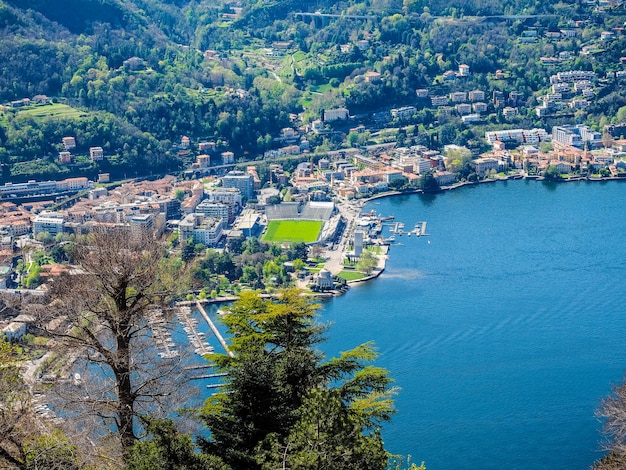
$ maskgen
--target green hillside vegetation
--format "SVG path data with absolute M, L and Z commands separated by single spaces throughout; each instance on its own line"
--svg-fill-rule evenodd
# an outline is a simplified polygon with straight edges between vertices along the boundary
M 622 26 L 625 19 L 619 10 L 597 11 L 593 5 L 520 1 L 425 2 L 421 0 L 341 1 L 319 0 L 305 5 L 289 0 L 270 2 L 240 2 L 236 7 L 224 1 L 167 1 L 73 0 L 63 9 L 53 8 L 53 3 L 30 0 L 0 0 L 0 30 L 6 39 L 0 42 L 0 103 L 43 94 L 78 111 L 38 116 L 34 123 L 27 112 L 5 113 L 0 120 L 0 164 L 18 164 L 32 172 L 3 170 L 0 183 L 57 172 L 74 174 L 83 170 L 52 165 L 58 152 L 59 136 L 72 135 L 72 127 L 96 129 L 81 136 L 80 146 L 102 146 L 109 157 L 92 171 L 111 171 L 113 178 L 181 170 L 194 160 L 196 151 L 178 153 L 181 136 L 189 136 L 192 142 L 215 141 L 218 152 L 231 150 L 241 162 L 258 158 L 271 147 L 281 128 L 292 125 L 288 115 L 303 112 L 304 123 L 321 117 L 323 110 L 343 105 L 365 125 L 375 124 L 369 113 L 407 105 L 418 108 L 410 121 L 413 131 L 389 137 L 401 145 L 422 144 L 436 149 L 450 143 L 464 145 L 476 152 L 484 149 L 483 131 L 511 124 L 521 127 L 550 127 L 572 117 L 538 119 L 533 110 L 541 94 L 549 92 L 549 76 L 559 69 L 543 65 L 539 59 L 569 52 L 560 69 L 591 69 L 600 76 L 622 69 L 619 60 L 626 47 L 626 36 L 618 35 L 609 42 L 599 43 L 599 32 Z M 461 90 L 484 89 L 489 104 L 493 91 L 516 91 L 522 98 L 516 118 L 507 121 L 497 109 L 490 110 L 482 126 L 468 127 L 454 113 L 438 114 L 427 99 L 417 98 L 415 89 L 426 88 L 435 96 Z M 577 120 L 598 129 L 626 105 L 626 92 L 617 81 L 606 81 L 588 109 L 574 112 Z M 326 150 L 342 146 L 347 129 L 332 135 L 310 135 L 312 149 Z M 462 80 L 443 81 L 443 73 L 466 63 L 472 72 Z M 575 28 L 576 36 L 550 39 L 544 33 Z M 528 44 L 519 41 L 521 35 L 536 30 L 538 41 Z M 365 79 L 367 71 L 380 74 L 378 80 Z M 495 80 L 495 70 L 503 70 L 505 79 Z M 489 15 L 538 15 L 506 18 Z M 578 53 L 583 45 L 591 52 L 585 56 Z M 49 162 L 45 171 L 34 160 Z M 29 127 L 29 139 L 23 139 L 23 128 Z M 315 12 L 331 16 L 301 15 Z
M 24 109 L 20 109 L 16 114 L 20 117 L 25 118 L 27 117 L 43 119 L 50 118 L 64 118 L 69 119 L 86 117 L 86 113 L 67 105 L 56 103 L 49 103 L 51 104 L 32 106 Z

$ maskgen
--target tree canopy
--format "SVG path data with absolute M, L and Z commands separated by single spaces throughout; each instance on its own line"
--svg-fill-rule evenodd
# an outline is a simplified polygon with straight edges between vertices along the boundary
M 316 347 L 322 340 L 325 327 L 315 322 L 316 305 L 297 290 L 284 290 L 276 299 L 265 299 L 254 293 L 244 293 L 223 318 L 232 339 L 232 355 L 215 355 L 212 359 L 217 369 L 228 374 L 223 391 L 209 398 L 202 409 L 201 416 L 211 434 L 202 446 L 205 451 L 220 457 L 234 469 L 275 468 L 278 463 L 287 464 L 292 468 L 385 468 L 388 458 L 378 431 L 380 423 L 389 419 L 394 411 L 392 396 L 394 392 L 387 371 L 369 364 L 377 356 L 372 344 L 364 344 L 328 361 L 323 361 L 323 355 Z

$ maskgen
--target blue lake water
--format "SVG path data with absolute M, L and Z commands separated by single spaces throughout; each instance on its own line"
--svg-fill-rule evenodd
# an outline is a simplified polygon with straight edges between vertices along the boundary
M 601 399 L 609 393 L 611 384 L 621 381 L 626 365 L 626 311 L 624 297 L 624 262 L 626 258 L 626 184 L 619 182 L 550 184 L 534 181 L 509 181 L 464 188 L 432 196 L 413 195 L 376 200 L 364 208 L 385 215 L 392 214 L 409 229 L 418 221 L 427 221 L 429 237 L 397 237 L 398 246 L 392 246 L 386 270 L 379 279 L 353 288 L 345 295 L 324 304 L 320 319 L 332 323 L 324 349 L 330 355 L 373 339 L 381 355 L 377 364 L 387 368 L 401 390 L 396 399 L 397 413 L 382 433 L 388 450 L 424 461 L 429 469 L 561 469 L 586 468 L 600 456 L 600 424 L 593 415 Z

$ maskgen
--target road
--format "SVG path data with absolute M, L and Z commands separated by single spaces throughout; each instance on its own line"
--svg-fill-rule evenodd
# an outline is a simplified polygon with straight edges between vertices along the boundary
M 322 256 L 327 259 L 325 266 L 334 276 L 343 270 L 343 262 L 344 256 L 352 240 L 356 224 L 356 220 L 360 213 L 363 203 L 362 201 L 353 201 L 349 202 L 344 200 L 338 202 L 336 206 L 345 221 L 345 227 L 339 241 L 330 248 L 325 249 L 322 253 Z

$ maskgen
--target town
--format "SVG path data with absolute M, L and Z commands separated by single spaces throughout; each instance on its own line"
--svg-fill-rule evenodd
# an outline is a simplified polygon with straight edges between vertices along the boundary
M 196 154 L 195 162 L 178 177 L 171 176 L 114 183 L 103 173 L 95 182 L 83 177 L 63 180 L 6 184 L 0 188 L 0 227 L 4 264 L 2 268 L 2 288 L 32 287 L 26 266 L 32 265 L 32 253 L 98 229 L 125 230 L 138 235 L 150 230 L 176 236 L 181 247 L 190 242 L 208 248 L 224 250 L 232 240 L 244 240 L 250 237 L 261 238 L 271 220 L 313 220 L 322 222 L 322 227 L 305 243 L 317 247 L 316 252 L 337 259 L 337 246 L 344 247 L 341 262 L 329 263 L 330 273 L 335 276 L 342 271 L 349 247 L 354 249 L 356 225 L 360 207 L 370 198 L 409 192 L 449 190 L 461 185 L 505 179 L 536 178 L 564 181 L 620 179 L 626 176 L 626 140 L 618 138 L 626 133 L 626 124 L 607 126 L 604 133 L 595 132 L 583 125 L 555 126 L 550 135 L 542 129 L 512 129 L 486 132 L 485 139 L 493 148 L 474 159 L 469 149 L 449 144 L 440 152 L 421 145 L 400 148 L 395 142 L 312 154 L 296 145 L 278 149 L 272 157 L 278 159 L 288 153 L 297 159 L 289 172 L 279 163 L 271 163 L 263 181 L 259 176 L 256 162 L 235 165 L 232 152 L 215 152 L 215 144 L 204 142 L 192 143 L 184 136 L 180 145 Z M 45 279 L 64 269 L 60 265 L 42 264 L 36 284 L 45 284 Z M 280 137 L 288 142 L 305 141 L 304 129 L 284 128 Z M 67 159 L 75 145 L 75 137 L 65 137 L 59 158 Z M 347 119 L 344 110 L 328 110 L 324 115 Z M 102 158 L 102 149 L 90 148 L 93 159 Z M 380 244 L 384 238 L 366 236 L 366 241 Z M 334 286 L 326 280 L 321 282 L 326 288 Z
M 554 429 L 596 431 L 586 420 L 622 361 L 607 330 L 622 317 L 610 294 L 596 288 L 620 270 L 595 242 L 621 230 L 618 204 L 597 203 L 592 190 L 613 203 L 626 177 L 626 9 L 622 0 L 568 2 L 400 0 L 318 2 L 222 0 L 146 1 L 66 0 L 63 8 L 43 2 L 0 2 L 0 57 L 0 278 L 0 389 L 0 465 L 18 468 L 302 468 L 364 468 L 425 469 L 396 452 L 442 456 L 433 466 L 459 468 L 475 458 L 474 466 L 575 466 L 599 457 L 593 435 L 561 437 Z M 563 216 L 575 198 L 590 203 L 599 220 L 579 229 L 588 217 Z M 380 425 L 394 414 L 394 395 L 403 388 L 398 422 L 406 427 L 381 437 Z M 623 459 L 623 438 L 609 431 L 608 464 Z M 506 204 L 523 190 L 551 203 Z M 478 433 L 464 434 L 457 418 L 475 423 Z M 610 424 L 610 398 L 597 410 Z M 549 381 L 556 369 L 563 371 L 562 384 Z M 515 243 L 533 237 L 532 250 Z M 519 442 L 500 444 L 495 433 Z

